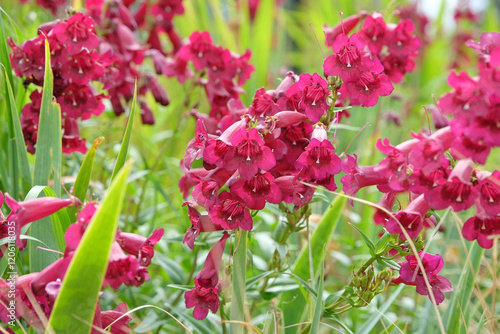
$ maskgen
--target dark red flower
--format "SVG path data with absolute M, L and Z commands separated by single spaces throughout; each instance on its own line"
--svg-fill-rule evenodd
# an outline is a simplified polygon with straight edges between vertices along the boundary
M 209 216 L 215 224 L 219 225 L 226 229 L 234 230 L 240 227 L 244 230 L 251 230 L 253 226 L 252 216 L 251 216 L 250 212 L 246 206 L 245 201 L 232 192 L 223 191 L 219 196 L 217 204 L 210 209 Z

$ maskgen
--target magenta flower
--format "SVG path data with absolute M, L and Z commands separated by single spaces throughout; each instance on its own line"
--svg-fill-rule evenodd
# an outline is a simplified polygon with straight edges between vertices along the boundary
M 437 210 L 445 209 L 450 206 L 456 212 L 468 209 L 473 205 L 478 196 L 478 190 L 475 184 L 471 183 L 471 178 L 473 170 L 473 162 L 469 159 L 458 161 L 446 181 L 444 181 L 432 190 L 425 193 L 425 198 L 431 207 Z
M 141 267 L 136 257 L 125 254 L 119 244 L 115 241 L 112 246 L 112 248 L 108 266 L 102 288 L 109 286 L 116 290 L 123 284 L 129 286 L 138 286 L 150 279 L 147 272 L 147 268 Z
M 371 15 L 367 16 L 363 24 L 363 28 L 359 33 L 360 38 L 369 49 L 372 54 L 375 55 L 379 54 L 382 48 L 386 42 L 386 37 L 389 33 L 385 22 L 381 13 L 376 12 Z
M 189 218 L 191 223 L 191 227 L 186 231 L 183 241 L 189 248 L 193 249 L 196 238 L 203 232 L 209 232 L 218 231 L 224 229 L 219 225 L 215 225 L 212 221 L 208 215 L 201 215 L 198 210 L 194 208 L 192 204 L 188 202 L 184 202 L 183 206 L 187 205 Z
M 250 212 L 246 206 L 245 201 L 232 192 L 223 191 L 219 196 L 217 204 L 212 207 L 209 213 L 209 216 L 214 223 L 219 225 L 226 229 L 234 230 L 240 227 L 244 230 L 251 230 L 253 226 L 252 216 L 251 216 Z
M 195 131 L 195 137 L 188 143 L 184 157 L 184 166 L 189 169 L 193 161 L 202 158 L 208 139 L 208 134 L 202 119 L 198 119 L 196 124 Z
M 81 13 L 77 13 L 65 21 L 64 21 L 57 25 L 52 31 L 59 41 L 66 44 L 66 48 L 69 55 L 74 55 L 80 52 L 84 48 L 91 50 L 97 48 L 99 43 L 98 37 L 96 35 L 93 21 L 89 16 L 85 16 Z
M 210 309 L 215 314 L 219 307 L 219 301 L 218 292 L 220 288 L 219 285 L 219 277 L 218 272 L 220 268 L 221 261 L 226 241 L 229 236 L 228 232 L 224 234 L 221 239 L 214 245 L 209 253 L 202 269 L 195 278 L 195 288 L 185 293 L 185 302 L 186 308 L 194 308 L 193 317 L 199 320 L 205 319 Z
M 73 118 L 66 118 L 64 122 L 64 133 L 62 139 L 62 152 L 69 154 L 73 152 L 79 152 L 85 154 L 87 150 L 86 143 L 85 139 L 80 138 L 80 134 L 77 120 Z
M 258 173 L 259 169 L 266 171 L 268 171 L 277 164 L 271 149 L 266 146 L 264 140 L 259 135 L 258 131 L 254 128 L 250 129 L 251 130 L 241 129 L 235 134 L 231 141 L 232 146 L 236 149 L 228 152 L 224 160 L 227 168 L 233 170 L 238 169 L 239 172 L 242 178 L 248 180 Z
M 341 95 L 343 94 L 349 98 L 352 105 L 360 105 L 364 107 L 370 107 L 377 104 L 379 96 L 387 96 L 391 94 L 394 88 L 389 78 L 386 74 L 383 74 L 384 68 L 378 59 L 375 59 L 370 69 L 362 72 L 358 78 L 352 81 L 348 81 L 343 85 L 339 91 Z
M 454 119 L 450 122 L 454 137 L 450 152 L 455 159 L 462 159 L 469 158 L 476 162 L 480 164 L 485 164 L 491 150 L 491 146 L 486 144 L 482 140 L 472 139 L 468 137 L 470 134 L 467 128 L 466 129 Z
M 302 153 L 295 164 L 297 170 L 304 168 L 308 171 L 305 174 L 314 179 L 319 180 L 323 180 L 329 175 L 334 175 L 340 173 L 341 169 L 341 159 L 334 153 L 335 149 L 333 147 L 332 143 L 328 140 L 326 131 L 322 125 L 315 127 L 312 134 L 312 139 L 308 146 L 305 148 L 306 152 Z
M 454 138 L 453 134 L 449 126 L 444 128 L 439 130 L 431 136 L 427 136 L 419 134 L 413 134 L 414 138 L 419 139 L 420 143 L 415 146 L 410 152 L 408 162 L 417 168 L 418 166 L 423 174 L 428 174 L 440 167 L 444 156 L 444 152 L 448 150 Z
M 252 179 L 248 180 L 240 179 L 232 185 L 231 190 L 233 192 L 244 200 L 249 209 L 256 210 L 262 210 L 265 206 L 266 201 L 270 203 L 277 204 L 281 202 L 282 198 L 281 188 L 275 184 L 273 176 L 269 173 L 255 175 Z
M 363 51 L 364 46 L 356 33 L 355 33 L 348 37 L 344 34 L 337 35 L 332 47 L 334 54 L 326 58 L 323 67 L 325 75 L 332 76 L 340 76 L 344 82 L 348 82 L 356 80 L 360 77 L 362 72 L 369 70 L 372 66 L 372 62 L 367 53 Z
M 21 228 L 30 223 L 39 220 L 56 212 L 70 205 L 80 206 L 81 202 L 75 197 L 68 199 L 61 199 L 54 197 L 46 197 L 29 200 L 22 202 L 18 202 L 11 197 L 7 192 L 5 195 L 5 201 L 11 210 L 10 214 L 6 217 L 7 222 L 14 222 L 17 240 L 15 244 L 19 247 L 23 247 L 20 237 Z
M 402 230 L 401 225 L 405 230 L 411 239 L 416 238 L 419 234 L 423 227 L 423 222 L 430 207 L 424 199 L 424 195 L 417 196 L 417 198 L 410 202 L 408 206 L 404 209 L 395 214 L 395 218 L 390 217 L 385 226 L 388 232 L 392 234 L 398 234 L 402 240 L 407 239 Z
M 389 179 L 377 170 L 379 166 L 359 166 L 357 162 L 357 156 L 355 153 L 353 156 L 347 155 L 346 159 L 342 160 L 342 170 L 347 174 L 341 178 L 341 182 L 343 185 L 343 191 L 348 195 L 354 195 L 361 189 L 368 186 L 377 185 L 386 185 Z
M 318 122 L 323 114 L 324 115 L 330 107 L 327 102 L 327 99 L 331 92 L 328 89 L 328 82 L 316 73 L 315 72 L 312 76 L 305 73 L 300 75 L 300 79 L 296 84 L 302 92 L 302 99 L 299 106 L 304 110 L 308 118 L 313 122 Z
M 149 266 L 154 255 L 154 247 L 156 244 L 162 237 L 164 233 L 164 228 L 154 230 L 151 236 L 147 238 L 143 236 L 133 233 L 120 232 L 117 237 L 116 240 L 122 249 L 124 251 L 131 255 L 136 256 L 141 266 L 145 267 Z
M 500 171 L 497 170 L 492 173 L 484 174 L 476 173 L 477 178 L 480 182 L 479 200 L 486 213 L 491 216 L 495 216 L 500 214 Z
M 279 186 L 282 192 L 283 198 L 284 203 L 294 203 L 294 211 L 301 207 L 310 202 L 313 196 L 315 189 L 302 183 L 302 175 L 300 173 L 296 175 L 282 176 L 275 179 L 275 183 Z
M 186 62 L 190 60 L 193 62 L 194 67 L 198 70 L 203 69 L 208 63 L 207 57 L 214 47 L 210 36 L 208 32 L 204 31 L 200 33 L 201 32 L 194 31 L 189 38 L 189 43 L 181 47 L 177 55 Z
M 122 301 L 114 310 L 104 311 L 100 311 L 101 328 L 105 329 L 112 325 L 109 329 L 110 333 L 117 334 L 130 334 L 130 327 L 128 323 L 132 320 L 131 315 L 123 315 L 128 312 L 128 309 L 126 303 Z
M 469 218 L 464 224 L 462 230 L 462 234 L 464 238 L 470 241 L 477 240 L 478 243 L 482 248 L 489 249 L 493 247 L 493 240 L 490 236 L 496 236 L 500 235 L 500 217 L 496 216 L 490 216 L 486 215 L 483 208 L 482 209 L 479 204 L 477 207 L 477 214 L 473 217 Z
M 418 36 L 412 34 L 415 29 L 413 22 L 409 19 L 405 19 L 400 22 L 394 30 L 392 30 L 388 38 L 388 49 L 389 53 L 402 57 L 407 56 L 419 50 L 421 46 L 421 42 Z
M 392 281 L 397 284 L 402 283 L 409 285 L 415 285 L 418 293 L 422 295 L 429 295 L 429 292 L 425 283 L 424 274 L 426 275 L 430 283 L 435 300 L 438 305 L 444 300 L 444 296 L 443 292 L 453 291 L 451 284 L 444 276 L 437 275 L 442 268 L 444 263 L 442 257 L 439 255 L 434 255 L 420 252 L 419 254 L 425 273 L 421 271 L 416 258 L 414 254 L 406 256 L 406 262 L 401 262 L 400 276 Z
M 267 116 L 274 115 L 278 110 L 278 106 L 273 100 L 272 96 L 266 93 L 265 88 L 261 88 L 256 91 L 252 104 L 248 109 L 248 114 L 255 116 Z

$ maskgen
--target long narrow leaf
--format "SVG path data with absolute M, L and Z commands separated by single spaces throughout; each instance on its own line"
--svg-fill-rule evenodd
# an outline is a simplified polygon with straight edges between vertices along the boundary
M 463 325 L 461 322 L 463 318 L 467 319 L 465 315 L 469 313 L 469 308 L 470 300 L 475 283 L 475 278 L 479 269 L 484 249 L 479 246 L 475 241 L 469 250 L 470 264 L 467 261 L 464 266 L 459 282 L 454 288 L 454 295 L 445 315 L 443 320 L 446 325 L 446 329 L 447 333 L 459 333 Z
M 52 102 L 53 92 L 53 76 L 50 59 L 50 49 L 47 39 L 45 42 L 45 63 L 44 84 L 40 112 L 40 116 L 37 140 L 37 150 L 35 158 L 34 181 L 34 185 L 48 186 L 51 173 L 54 172 L 54 189 L 56 195 L 60 194 L 60 190 L 61 138 L 61 119 L 60 110 L 57 104 Z M 31 225 L 29 231 L 29 235 L 42 241 L 48 245 L 50 249 L 58 249 L 58 244 L 50 217 L 47 217 Z M 30 271 L 35 272 L 42 270 L 54 261 L 54 257 L 50 252 L 40 251 L 36 249 L 36 245 L 29 243 L 28 248 Z
M 10 137 L 10 141 L 12 156 L 13 174 L 11 176 L 11 180 L 17 184 L 19 177 L 16 173 L 20 173 L 22 190 L 24 197 L 32 186 L 32 181 L 28 158 L 21 125 L 19 120 L 19 116 L 16 108 L 16 104 L 11 85 L 8 79 L 8 69 L 4 67 L 4 80 L 6 91 L 7 112 L 8 118 Z M 18 192 L 13 192 L 14 198 L 19 198 Z
M 135 115 L 137 107 L 136 108 L 137 81 L 135 86 L 130 115 L 128 120 L 126 129 L 122 143 L 117 159 L 113 172 L 111 180 L 113 180 L 119 171 L 125 163 L 129 148 L 133 125 Z
M 125 165 L 113 181 L 105 198 L 88 227 L 74 255 L 62 284 L 60 292 L 53 308 L 48 327 L 55 333 L 67 333 L 68 325 L 71 324 L 71 333 L 90 333 L 99 292 L 101 288 L 107 268 L 112 246 L 114 241 L 120 214 L 126 190 L 126 183 L 131 167 L 130 163 Z
M 343 207 L 346 201 L 345 197 L 338 196 L 332 203 L 330 207 L 326 212 L 311 238 L 310 243 L 312 255 L 314 273 L 317 271 L 323 258 L 322 248 L 326 245 L 340 218 Z M 300 292 L 298 288 L 294 290 L 285 292 L 281 296 L 279 303 L 279 307 L 282 311 L 284 316 L 284 321 L 285 327 L 301 322 L 307 303 L 304 297 Z M 309 280 L 309 258 L 308 247 L 305 247 L 294 266 L 293 273 L 297 275 L 305 280 Z M 299 326 L 287 327 L 285 332 L 288 334 L 298 332 Z
M 97 148 L 104 139 L 104 137 L 100 137 L 95 140 L 93 144 L 87 153 L 81 166 L 74 184 L 74 189 L 75 195 L 80 201 L 84 202 L 90 182 L 93 166 Z

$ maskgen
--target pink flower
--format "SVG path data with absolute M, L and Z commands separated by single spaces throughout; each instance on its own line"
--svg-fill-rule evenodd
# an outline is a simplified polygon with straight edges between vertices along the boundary
M 187 205 L 189 218 L 191 222 L 191 227 L 187 230 L 185 235 L 183 241 L 189 248 L 193 249 L 196 238 L 203 232 L 210 232 L 222 230 L 222 226 L 214 224 L 208 215 L 201 215 L 198 210 L 194 208 L 192 204 L 188 202 L 184 202 L 183 206 Z
M 425 193 L 425 198 L 426 200 L 432 208 L 438 210 L 445 209 L 450 206 L 456 212 L 468 209 L 473 205 L 478 196 L 478 191 L 477 186 L 471 183 L 471 178 L 473 169 L 473 165 L 471 159 L 467 159 L 461 160 L 454 167 L 447 180 L 442 182 L 432 190 Z
M 133 233 L 120 232 L 117 237 L 116 240 L 122 249 L 124 251 L 131 255 L 136 256 L 141 266 L 145 267 L 149 266 L 154 255 L 154 247 L 156 244 L 162 237 L 164 233 L 164 228 L 160 229 L 157 229 L 153 231 L 152 235 L 147 238 L 143 236 Z
M 219 285 L 219 277 L 218 272 L 220 268 L 221 260 L 225 246 L 226 240 L 229 236 L 229 234 L 225 232 L 221 239 L 214 245 L 209 253 L 202 269 L 195 278 L 195 288 L 185 293 L 185 302 L 186 308 L 194 308 L 193 317 L 199 320 L 205 319 L 210 309 L 215 314 L 219 307 L 219 300 L 218 293 L 220 288 Z
M 275 184 L 273 176 L 269 173 L 255 175 L 252 179 L 248 180 L 241 179 L 232 185 L 231 191 L 242 198 L 250 209 L 255 210 L 260 210 L 264 209 L 266 201 L 270 203 L 277 204 L 281 202 L 282 198 L 281 189 Z
M 62 139 L 62 152 L 69 154 L 73 152 L 79 152 L 85 154 L 87 150 L 86 143 L 85 139 L 80 138 L 80 134 L 78 126 L 76 119 L 70 118 L 66 118 L 64 124 L 64 133 Z
M 378 59 L 375 59 L 370 69 L 362 72 L 358 78 L 352 81 L 348 81 L 343 85 L 339 91 L 341 95 L 343 94 L 349 98 L 352 105 L 360 105 L 364 107 L 370 107 L 375 105 L 378 101 L 379 96 L 387 96 L 391 94 L 394 88 L 391 83 L 387 75 L 383 74 L 384 68 Z
M 115 241 L 112 246 L 112 248 L 108 266 L 102 288 L 109 286 L 116 290 L 123 284 L 129 286 L 138 286 L 150 279 L 146 268 L 141 267 L 136 257 L 124 253 L 119 244 Z
M 402 283 L 409 285 L 415 285 L 418 293 L 422 295 L 429 295 L 429 291 L 425 283 L 424 274 L 427 276 L 437 305 L 438 305 L 444 300 L 444 296 L 443 292 L 453 291 L 451 284 L 444 276 L 437 275 L 443 266 L 443 258 L 439 255 L 434 255 L 420 252 L 419 254 L 425 273 L 421 271 L 416 258 L 413 254 L 405 257 L 407 261 L 405 262 L 401 262 L 400 277 L 393 279 L 393 283 L 399 284 Z
M 198 119 L 196 124 L 195 131 L 195 136 L 188 144 L 184 158 L 184 166 L 189 169 L 193 161 L 202 158 L 208 140 L 208 136 L 207 131 L 202 120 L 203 119 Z
M 423 222 L 430 207 L 426 202 L 423 195 L 417 196 L 417 198 L 410 202 L 408 206 L 404 209 L 395 214 L 395 218 L 390 217 L 385 226 L 388 232 L 392 234 L 398 234 L 402 240 L 407 239 L 402 230 L 401 225 L 405 230 L 411 239 L 416 238 L 422 229 L 423 227 Z
M 302 91 L 302 98 L 299 106 L 304 110 L 308 118 L 313 122 L 318 122 L 322 115 L 326 114 L 330 107 L 327 102 L 327 99 L 331 92 L 328 89 L 328 82 L 316 73 L 315 72 L 312 76 L 305 73 L 300 75 L 299 81 L 295 84 Z
M 298 170 L 304 167 L 307 171 L 307 175 L 317 180 L 325 179 L 329 175 L 334 175 L 340 173 L 341 169 L 341 160 L 334 152 L 333 146 L 329 140 L 325 139 L 321 141 L 315 138 L 314 137 L 306 148 L 306 151 L 300 155 L 295 165 Z
M 489 249 L 493 247 L 493 239 L 489 236 L 495 236 L 500 234 L 500 216 L 488 216 L 479 204 L 477 207 L 477 212 L 475 216 L 468 219 L 464 224 L 462 230 L 462 234 L 464 238 L 470 241 L 477 240 L 478 243 L 482 248 Z
M 409 157 L 409 163 L 416 167 L 420 167 L 422 173 L 427 174 L 440 167 L 444 156 L 444 152 L 448 150 L 454 138 L 453 134 L 449 126 L 444 128 L 439 130 L 431 136 L 427 136 L 419 134 L 413 134 L 414 138 L 419 139 L 420 143 L 415 146 L 410 152 Z
M 388 49 L 389 53 L 395 55 L 404 57 L 409 55 L 419 50 L 421 46 L 421 42 L 419 38 L 412 32 L 416 29 L 411 19 L 405 19 L 400 22 L 394 30 L 392 30 L 388 38 Z
M 301 207 L 310 202 L 313 196 L 315 189 L 302 183 L 302 175 L 300 174 L 294 175 L 282 176 L 275 179 L 275 183 L 279 186 L 282 192 L 283 198 L 284 203 L 294 203 L 294 211 Z
M 478 176 L 480 190 L 479 191 L 479 199 L 482 206 L 487 214 L 491 216 L 495 216 L 500 214 L 500 171 L 496 170 L 491 174 L 482 174 L 476 173 L 477 178 Z
M 253 226 L 252 217 L 243 199 L 232 192 L 223 191 L 219 196 L 217 204 L 212 207 L 209 213 L 209 216 L 215 224 L 217 224 L 226 229 L 234 230 L 240 227 L 244 230 L 251 230 Z
M 386 41 L 386 35 L 388 35 L 388 30 L 385 22 L 381 13 L 376 12 L 366 17 L 362 30 L 360 30 L 359 34 L 360 38 L 368 47 L 370 51 L 373 55 L 378 55 Z
M 258 131 L 254 128 L 250 129 L 251 130 L 241 129 L 236 133 L 230 142 L 235 149 L 227 153 L 224 160 L 226 168 L 233 170 L 238 169 L 240 174 L 244 179 L 248 180 L 258 173 L 259 169 L 266 171 L 268 171 L 276 165 L 276 160 L 271 150 L 265 144 L 264 140 L 259 135 Z
M 98 37 L 96 35 L 93 21 L 89 16 L 85 16 L 81 13 L 77 13 L 66 21 L 62 22 L 55 27 L 52 31 L 60 42 L 66 43 L 66 48 L 69 55 L 74 55 L 80 52 L 84 48 L 89 50 L 97 48 L 99 43 Z
M 366 52 L 362 51 L 364 47 L 357 34 L 355 33 L 348 37 L 344 34 L 337 35 L 332 47 L 334 54 L 326 58 L 323 67 L 325 75 L 332 76 L 340 76 L 344 82 L 348 82 L 356 80 L 360 77 L 361 73 L 368 70 L 372 67 L 372 62 Z
M 5 195 L 5 201 L 11 210 L 10 214 L 6 218 L 7 223 L 10 227 L 12 222 L 15 228 L 16 236 L 16 243 L 19 248 L 23 246 L 20 239 L 20 234 L 21 228 L 30 223 L 39 220 L 56 212 L 63 208 L 72 205 L 78 206 L 82 204 L 77 198 L 73 197 L 69 199 L 61 199 L 54 197 L 46 197 L 29 200 L 22 202 L 18 202 L 11 197 L 7 192 Z
M 207 57 L 214 47 L 209 33 L 205 31 L 202 32 L 194 31 L 189 38 L 189 43 L 181 47 L 177 55 L 180 58 L 187 62 L 187 61 L 192 60 L 194 67 L 198 70 L 200 70 L 207 66 L 208 62 L 208 58 Z

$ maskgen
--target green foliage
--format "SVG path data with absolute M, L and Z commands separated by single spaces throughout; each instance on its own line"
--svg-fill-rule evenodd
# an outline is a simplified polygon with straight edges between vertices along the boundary
M 101 288 L 108 265 L 108 260 L 111 253 L 111 248 L 114 241 L 126 189 L 126 182 L 131 170 L 131 163 L 129 163 L 117 174 L 108 191 L 101 205 L 89 225 L 77 249 L 74 254 L 65 277 L 59 294 L 49 319 L 48 330 L 57 333 L 71 332 L 76 333 L 90 333 L 99 292 Z

